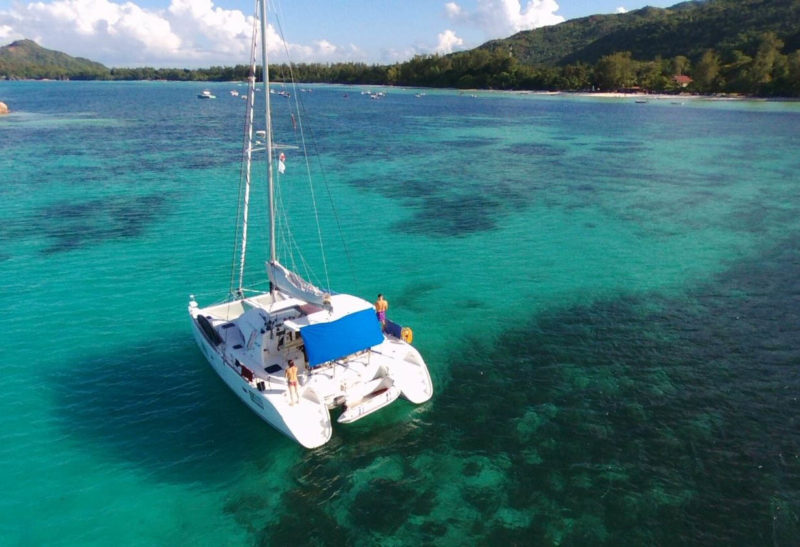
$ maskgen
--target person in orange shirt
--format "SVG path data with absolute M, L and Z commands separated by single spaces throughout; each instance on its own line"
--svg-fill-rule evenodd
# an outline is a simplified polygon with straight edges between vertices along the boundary
M 293 360 L 289 360 L 287 369 L 285 371 L 285 377 L 287 382 L 290 399 L 290 406 L 300 402 L 298 388 L 298 370 Z

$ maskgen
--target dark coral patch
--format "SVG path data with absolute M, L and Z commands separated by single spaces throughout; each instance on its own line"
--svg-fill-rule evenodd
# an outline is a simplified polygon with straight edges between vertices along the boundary
M 50 243 L 42 252 L 49 254 L 68 251 L 87 246 L 95 245 L 114 239 L 138 237 L 151 224 L 160 219 L 166 204 L 166 196 L 158 195 L 119 197 L 92 200 L 78 203 L 68 202 L 53 204 L 40 211 L 37 219 L 30 222 L 38 225 L 38 233 L 44 234 Z

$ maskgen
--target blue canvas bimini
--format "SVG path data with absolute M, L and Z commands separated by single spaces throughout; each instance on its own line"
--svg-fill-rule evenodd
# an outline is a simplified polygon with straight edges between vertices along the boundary
M 346 356 L 371 347 L 382 342 L 383 338 L 381 327 L 373 309 L 367 309 L 345 316 L 332 322 L 309 325 L 301 328 L 300 333 L 304 342 L 309 365 L 314 366 Z

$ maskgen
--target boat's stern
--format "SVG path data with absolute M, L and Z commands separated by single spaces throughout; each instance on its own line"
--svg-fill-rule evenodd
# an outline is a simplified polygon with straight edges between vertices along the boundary
M 389 374 L 394 380 L 395 384 L 399 389 L 404 398 L 415 404 L 421 404 L 431 399 L 433 395 L 433 386 L 427 365 L 418 350 L 403 340 L 389 338 L 378 347 L 381 354 L 389 357 L 387 367 Z

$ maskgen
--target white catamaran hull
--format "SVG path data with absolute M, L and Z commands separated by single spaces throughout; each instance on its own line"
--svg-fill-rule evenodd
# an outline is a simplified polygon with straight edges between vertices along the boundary
M 194 338 L 214 370 L 247 406 L 270 425 L 307 448 L 314 448 L 326 443 L 332 436 L 330 409 L 341 408 L 338 423 L 351 423 L 387 406 L 401 396 L 417 405 L 432 398 L 433 388 L 426 364 L 417 350 L 403 340 L 381 333 L 371 307 L 361 299 L 347 295 L 335 295 L 332 299 L 339 314 L 317 308 L 315 313 L 297 315 L 304 302 L 284 295 L 285 300 L 276 302 L 267 294 L 250 300 L 202 309 L 192 300 L 189 307 Z M 330 338 L 315 342 L 312 336 L 301 338 L 305 328 L 338 329 L 338 324 L 354 317 L 374 325 L 377 333 L 373 344 L 359 347 L 358 351 L 318 364 L 312 362 L 316 350 L 329 350 Z M 299 403 L 292 405 L 284 372 L 291 358 L 301 370 L 299 378 Z M 318 321 L 322 317 L 331 321 Z
M 307 448 L 315 448 L 324 444 L 331 438 L 332 430 L 329 410 L 324 404 L 309 397 L 312 393 L 303 393 L 300 404 L 291 406 L 285 383 L 279 383 L 278 379 L 270 380 L 265 386 L 265 391 L 260 391 L 257 386 L 243 378 L 232 365 L 226 363 L 221 354 L 209 341 L 200 328 L 192 313 L 192 331 L 196 342 L 214 371 L 245 404 L 263 420 L 280 432 Z

